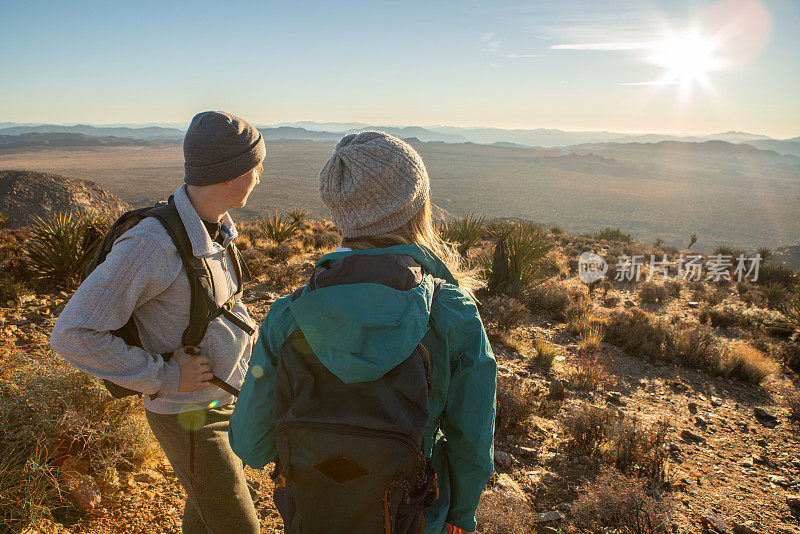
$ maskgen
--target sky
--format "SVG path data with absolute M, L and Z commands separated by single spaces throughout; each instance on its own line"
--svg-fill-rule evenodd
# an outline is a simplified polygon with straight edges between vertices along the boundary
M 800 0 L 638 1 L 571 0 L 522 2 L 454 1 L 328 2 L 84 1 L 0 0 L 0 121 L 52 123 L 187 123 L 195 113 L 209 109 L 225 110 L 259 124 L 301 121 L 363 122 L 378 125 L 437 125 L 702 134 L 736 130 L 783 138 L 800 136 Z

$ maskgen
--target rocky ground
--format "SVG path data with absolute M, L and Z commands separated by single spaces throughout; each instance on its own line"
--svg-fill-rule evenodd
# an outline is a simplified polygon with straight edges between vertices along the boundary
M 536 313 L 508 331 L 504 340 L 492 339 L 498 363 L 498 380 L 518 380 L 529 392 L 534 407 L 520 430 L 496 434 L 495 473 L 487 491 L 517 498 L 530 510 L 530 525 L 513 532 L 581 532 L 572 519 L 571 508 L 585 486 L 598 473 L 598 459 L 572 451 L 563 421 L 581 407 L 594 405 L 612 409 L 619 418 L 635 418 L 645 425 L 665 420 L 669 425 L 667 439 L 669 454 L 662 492 L 676 504 L 670 528 L 673 532 L 800 533 L 800 442 L 786 400 L 796 391 L 797 375 L 783 367 L 758 385 L 647 360 L 602 342 L 594 353 L 595 386 L 576 386 L 575 374 L 586 361 L 581 339 L 570 334 L 567 323 Z M 121 470 L 104 483 L 89 487 L 87 500 L 94 502 L 92 513 L 77 514 L 60 522 L 51 518 L 42 525 L 28 527 L 27 532 L 114 533 L 179 533 L 184 494 L 164 457 L 157 453 Z M 58 358 L 47 349 L 49 332 L 70 293 L 32 294 L 0 305 L 0 379 L 13 382 L 15 367 L 26 358 Z M 281 520 L 271 502 L 270 465 L 264 470 L 247 470 L 264 532 L 281 532 Z M 277 286 L 269 269 L 248 286 L 245 298 L 256 320 L 264 319 L 271 302 L 290 288 Z M 686 289 L 678 297 L 650 311 L 693 318 L 699 311 Z M 297 281 L 308 275 L 320 251 L 301 249 L 282 264 L 293 268 Z M 546 340 L 558 351 L 551 367 L 535 364 L 536 342 Z M 647 306 L 632 289 L 617 288 L 620 307 Z M 602 296 L 596 293 L 593 298 L 600 319 L 612 311 Z M 735 337 L 738 333 L 720 332 Z

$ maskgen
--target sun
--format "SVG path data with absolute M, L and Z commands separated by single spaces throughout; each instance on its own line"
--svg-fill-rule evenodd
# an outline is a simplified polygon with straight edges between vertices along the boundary
M 704 86 L 708 85 L 708 73 L 719 68 L 719 61 L 714 57 L 715 45 L 713 40 L 692 32 L 682 36 L 666 38 L 663 42 L 654 45 L 654 54 L 649 58 L 651 62 L 666 69 L 661 81 L 665 84 L 673 84 L 688 88 L 695 84 Z

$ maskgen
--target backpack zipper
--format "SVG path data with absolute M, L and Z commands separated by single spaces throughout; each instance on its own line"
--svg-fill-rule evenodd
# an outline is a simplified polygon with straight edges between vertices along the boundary
M 376 437 L 379 438 L 393 440 L 402 443 L 407 447 L 416 455 L 419 451 L 413 439 L 404 434 L 396 432 L 370 429 L 341 424 L 314 422 L 293 422 L 291 423 L 282 423 L 276 428 L 276 432 L 280 432 L 295 429 L 302 429 L 322 431 L 347 435 Z

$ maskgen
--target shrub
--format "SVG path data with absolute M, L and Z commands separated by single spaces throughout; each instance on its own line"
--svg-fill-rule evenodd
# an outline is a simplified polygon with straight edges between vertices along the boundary
M 664 286 L 666 290 L 668 295 L 674 298 L 680 298 L 682 286 L 684 286 L 680 280 L 670 279 L 664 282 Z
M 800 279 L 796 270 L 794 270 L 782 263 L 770 263 L 761 265 L 759 269 L 757 282 L 763 285 L 769 284 L 771 282 L 775 282 L 779 283 L 785 287 L 792 287 L 798 284 Z
M 535 410 L 534 396 L 531 384 L 513 375 L 511 376 L 497 376 L 495 432 L 512 433 L 522 429 Z
M 550 227 L 550 233 L 553 235 L 559 235 L 563 234 L 563 230 L 558 226 L 554 226 L 556 225 Z
M 514 298 L 505 296 L 497 296 L 491 298 L 484 303 L 481 310 L 481 314 L 485 319 L 486 322 L 493 323 L 498 328 L 503 331 L 507 331 L 525 321 L 529 318 L 529 313 L 526 307 L 518 300 Z
M 0 274 L 0 304 L 10 300 L 16 300 L 27 292 L 26 285 L 10 276 L 4 274 Z
M 603 330 L 601 325 L 597 323 L 590 325 L 587 330 L 584 331 L 582 337 L 579 347 L 579 351 L 582 353 L 592 353 L 598 351 L 603 340 Z
M 295 289 L 303 280 L 303 276 L 298 265 L 279 264 L 268 264 L 263 273 L 265 276 L 265 282 L 269 285 L 280 291 L 291 290 Z
M 8 216 L 4 213 L 0 211 L 0 228 L 5 228 L 8 226 L 9 220 Z
M 458 244 L 457 249 L 462 256 L 466 256 L 468 249 L 481 239 L 486 231 L 484 219 L 467 214 L 467 215 L 449 222 L 443 221 L 439 227 L 440 234 L 445 241 Z
M 298 226 L 304 222 L 306 218 L 305 212 L 301 209 L 294 209 L 288 212 L 288 216 L 291 218 L 294 225 Z
M 305 235 L 303 238 L 303 242 L 305 246 L 309 246 L 315 249 L 332 248 L 339 246 L 342 241 L 342 235 L 338 231 L 327 230 L 326 231 L 316 232 L 310 235 Z
M 607 437 L 615 420 L 615 412 L 609 409 L 590 405 L 578 409 L 563 420 L 563 427 L 568 438 L 567 448 L 571 452 L 589 456 L 593 455 L 598 451 L 601 444 Z
M 576 336 L 578 335 L 583 336 L 591 329 L 592 314 L 594 307 L 592 300 L 585 294 L 580 294 L 581 296 L 573 301 L 567 308 L 564 313 L 567 323 L 567 329 L 570 335 Z
M 533 342 L 535 353 L 532 361 L 537 365 L 547 370 L 551 368 L 554 361 L 560 352 L 557 346 L 547 341 L 537 337 Z
M 532 532 L 533 525 L 535 519 L 527 502 L 514 496 L 495 491 L 486 491 L 481 497 L 476 514 L 480 534 L 514 534 L 522 532 Z
M 265 236 L 277 243 L 281 243 L 295 236 L 298 230 L 297 226 L 287 218 L 275 211 L 270 215 L 269 213 L 261 224 L 261 228 Z
M 772 252 L 768 247 L 762 246 L 757 249 L 757 254 L 761 256 L 762 260 L 763 261 L 767 261 L 771 256 L 772 258 Z
M 610 227 L 608 227 L 593 235 L 596 239 L 600 239 L 608 241 L 612 241 L 628 243 L 632 243 L 633 240 L 631 235 L 624 233 L 618 228 L 614 229 Z
M 0 388 L 0 400 L 3 406 L 0 418 L 0 523 L 21 526 L 35 522 L 50 511 L 69 507 L 58 485 L 54 464 L 68 455 L 88 461 L 91 476 L 103 479 L 120 463 L 138 463 L 155 452 L 146 423 L 136 400 L 118 400 L 111 398 L 98 380 L 72 367 L 50 353 L 44 363 L 28 362 L 15 370 L 14 387 Z
M 110 222 L 82 213 L 59 213 L 50 215 L 46 218 L 34 217 L 33 222 L 34 227 L 29 238 L 24 246 L 28 261 L 34 272 L 37 279 L 44 281 L 46 285 L 67 289 L 76 287 L 83 278 L 85 268 L 94 256 L 97 246 L 108 229 Z
M 506 293 L 513 291 L 527 288 L 535 283 L 542 276 L 542 260 L 553 246 L 547 236 L 538 225 L 531 223 L 516 224 L 512 223 L 507 223 L 494 233 L 497 241 L 489 268 L 488 281 L 488 289 L 490 294 Z
M 674 505 L 670 499 L 658 499 L 653 496 L 648 481 L 643 478 L 627 477 L 614 468 L 604 468 L 594 481 L 584 484 L 581 488 L 581 494 L 570 509 L 576 523 L 593 532 L 600 532 L 602 528 L 611 527 L 628 534 L 667 534 L 671 532 L 671 525 L 674 514 Z
M 667 290 L 665 285 L 652 282 L 645 282 L 640 286 L 639 293 L 639 297 L 642 303 L 651 304 L 665 301 L 667 297 Z
M 526 304 L 532 312 L 547 312 L 555 316 L 563 318 L 565 312 L 571 301 L 572 294 L 569 289 L 558 283 L 548 281 L 530 288 L 526 297 Z
M 281 242 L 276 245 L 270 246 L 266 249 L 266 255 L 270 258 L 280 262 L 284 263 L 300 252 L 299 247 L 296 245 L 285 242 Z
M 666 337 L 665 326 L 652 319 L 651 315 L 636 307 L 625 310 L 613 310 L 604 324 L 604 336 L 606 341 L 619 347 L 630 355 L 654 359 L 660 357 L 663 353 L 663 347 Z
M 576 357 L 574 361 L 574 366 L 570 371 L 568 377 L 568 384 L 574 389 L 591 391 L 595 391 L 599 389 L 610 380 L 610 375 L 601 360 L 595 355 L 591 353 L 581 352 Z
M 773 281 L 764 285 L 764 286 L 761 290 L 763 296 L 769 308 L 776 308 L 784 301 L 787 295 L 786 289 L 779 282 Z
M 800 333 L 800 291 L 795 291 L 789 298 L 785 299 L 781 307 L 781 311 L 784 316 L 787 326 L 792 329 L 797 333 Z

